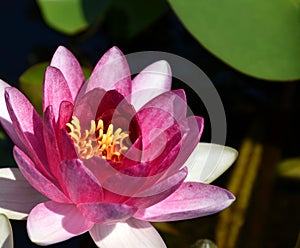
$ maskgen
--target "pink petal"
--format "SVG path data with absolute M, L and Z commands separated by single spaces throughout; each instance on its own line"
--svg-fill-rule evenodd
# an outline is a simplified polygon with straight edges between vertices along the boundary
M 33 207 L 42 202 L 48 200 L 43 196 L 31 186 L 23 176 L 18 168 L 2 168 L 0 171 L 0 212 L 3 213 L 11 219 L 25 219 Z
M 35 168 L 35 166 L 28 156 L 22 151 L 17 147 L 15 145 L 14 150 L 14 157 L 23 175 L 32 186 L 41 193 L 50 199 L 59 202 L 65 203 L 69 203 L 70 201 L 55 184 L 48 179 Z
M 162 60 L 152 64 L 147 67 L 136 76 L 132 82 L 132 89 L 131 102 L 137 111 L 146 103 L 157 96 L 171 89 L 171 83 L 172 79 L 170 66 L 167 62 Z
M 62 73 L 64 77 L 65 78 L 71 93 L 73 101 L 74 103 L 80 89 L 84 83 L 85 82 L 85 78 L 80 65 L 78 61 L 72 53 L 66 48 L 62 46 L 59 46 L 56 51 L 52 58 L 50 66 L 58 68 Z
M 180 151 L 178 152 L 175 160 L 173 160 L 172 164 L 169 168 L 167 172 L 169 173 L 173 173 L 173 171 L 176 171 L 183 166 L 183 165 L 192 153 L 198 143 L 202 133 L 204 124 L 203 123 L 203 118 L 196 116 L 191 116 L 187 118 L 187 119 L 180 122 L 181 133 L 182 137 Z
M 64 186 L 69 195 L 71 199 L 74 203 L 95 202 L 103 200 L 103 195 L 102 188 L 98 181 L 95 177 L 82 163 L 79 159 L 75 160 L 67 160 L 63 161 L 60 165 L 60 172 Z
M 84 233 L 92 228 L 94 224 L 83 217 L 74 205 L 70 204 L 65 204 L 49 201 L 48 202 L 42 203 L 36 206 L 30 213 L 28 217 L 27 224 L 27 231 L 30 239 L 33 242 L 40 245 L 48 245 L 60 242 L 81 234 Z
M 55 124 L 55 118 L 52 111 L 52 106 L 48 106 L 48 107 L 45 112 L 43 118 L 43 130 L 45 146 L 47 147 L 46 152 L 46 154 L 48 159 L 49 167 L 53 175 L 57 175 L 58 166 L 59 166 L 61 159 L 56 137 L 56 132 L 54 124 Z
M 72 103 L 67 101 L 62 101 L 64 102 L 61 102 L 59 111 L 59 115 L 57 127 L 58 130 L 65 129 L 66 125 L 71 119 L 73 113 L 74 107 Z
M 89 220 L 95 223 L 107 224 L 109 225 L 124 221 L 131 217 L 136 211 L 136 208 L 134 207 L 123 204 L 112 203 L 104 202 L 92 202 L 90 203 L 82 203 L 77 205 L 77 207 L 82 214 Z
M 73 103 L 73 101 L 71 93 L 68 85 L 61 71 L 58 69 L 54 67 L 48 66 L 46 70 L 45 75 L 43 89 L 43 112 L 45 111 L 47 107 L 51 105 L 53 108 L 53 112 L 56 120 L 58 119 L 59 113 L 60 105 L 62 101 L 68 101 L 72 103 Z
M 12 124 L 12 121 L 7 108 L 6 106 L 5 95 L 5 90 L 6 88 L 10 88 L 11 86 L 0 79 L 0 107 L 1 105 L 0 112 L 0 123 L 13 142 L 14 143 L 20 147 L 20 148 L 25 149 L 25 147 L 19 138 Z
M 130 95 L 131 89 L 131 85 L 130 70 L 125 57 L 121 51 L 117 47 L 113 47 L 108 51 L 107 51 L 99 61 L 95 67 L 88 81 L 87 92 L 95 88 L 102 88 L 107 91 L 112 89 L 116 89 L 119 92 L 124 96 Z
M 137 211 L 134 215 L 135 218 L 144 220 L 149 221 L 171 221 L 182 220 L 200 217 L 213 214 L 218 212 L 228 207 L 235 199 L 234 195 L 228 191 L 224 189 L 211 185 L 192 182 L 184 182 L 174 193 L 164 200 L 148 208 Z
M 102 89 L 97 88 L 88 92 L 77 101 L 75 106 L 73 115 L 77 117 L 80 121 L 81 129 L 83 130 L 90 129 L 90 126 L 91 120 L 96 120 L 97 115 L 96 117 L 98 107 L 106 92 Z
M 47 167 L 48 163 L 47 158 L 45 151 L 45 147 L 43 139 L 43 126 L 41 118 L 32 105 L 22 93 L 15 88 L 7 88 L 5 94 L 8 111 L 12 120 L 13 126 L 18 136 L 22 142 L 25 146 L 25 150 L 23 150 L 34 162 L 36 166 L 46 176 L 50 177 Z
M 106 225 L 96 224 L 90 231 L 91 236 L 98 247 L 105 248 L 119 247 L 142 248 L 167 248 L 164 242 L 157 231 L 153 227 L 150 223 L 138 220 L 132 218 L 124 222 L 120 222 L 114 225 Z
M 142 187 L 146 189 L 136 193 L 126 201 L 124 203 L 126 204 L 135 206 L 139 208 L 146 208 L 157 203 L 161 201 L 170 195 L 180 187 L 180 186 L 183 182 L 187 174 L 187 169 L 185 168 L 180 171 L 169 177 L 161 181 L 156 183 L 153 185 L 149 185 L 149 181 L 148 183 L 145 179 L 145 183 Z

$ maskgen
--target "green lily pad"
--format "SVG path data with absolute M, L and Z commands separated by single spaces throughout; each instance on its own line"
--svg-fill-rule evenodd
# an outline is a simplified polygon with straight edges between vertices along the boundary
M 178 0 L 168 0 L 173 9 L 185 26 L 200 43 L 212 53 L 225 62 L 237 70 L 251 76 L 263 79 L 283 81 L 290 80 L 295 80 L 300 78 L 300 8 L 299 0 L 282 1 L 282 0 L 263 1 L 259 0 L 221 0 L 217 1 L 193 0 L 186 1 Z
M 68 35 L 73 35 L 82 31 L 89 27 L 92 24 L 101 19 L 108 7 L 111 0 L 100 0 L 102 1 L 94 0 L 61 0 L 57 1 L 49 0 L 37 0 L 38 5 L 41 11 L 41 13 L 46 23 L 52 28 L 58 31 Z

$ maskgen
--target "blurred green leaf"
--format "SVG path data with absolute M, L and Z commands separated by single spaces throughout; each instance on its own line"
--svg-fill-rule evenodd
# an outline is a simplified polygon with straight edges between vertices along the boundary
M 73 35 L 84 30 L 91 24 L 97 21 L 102 17 L 108 6 L 111 0 L 103 0 L 99 1 L 95 0 L 61 0 L 57 1 L 49 0 L 37 0 L 38 5 L 41 11 L 41 13 L 46 23 L 52 28 L 58 31 L 68 35 Z
M 295 157 L 297 158 L 292 158 L 281 161 L 278 165 L 277 171 L 279 176 L 286 178 L 296 179 L 300 179 L 300 157 Z
M 40 114 L 42 111 L 42 93 L 44 74 L 46 68 L 49 64 L 49 62 L 42 62 L 44 63 L 39 63 L 33 66 L 28 69 L 20 76 L 19 81 L 20 88 L 22 91 L 28 98 Z
M 4 140 L 5 139 L 5 135 L 3 131 L 1 129 L 0 132 L 0 140 Z
M 169 0 L 170 4 L 180 19 L 186 27 L 202 45 L 219 58 L 234 68 L 246 74 L 259 78 L 271 80 L 295 80 L 300 78 L 300 9 L 298 0 L 285 1 L 279 0 L 268 1 L 254 0 L 246 0 L 242 1 L 236 0 L 214 0 L 210 1 L 196 0 L 185 1 L 179 0 Z
M 144 30 L 161 17 L 168 10 L 168 6 L 165 0 L 153 0 L 149 1 L 131 0 L 112 0 L 112 5 L 109 13 L 107 22 L 109 31 L 113 34 L 112 35 L 118 39 L 130 39 Z M 119 24 L 122 23 L 122 25 Z

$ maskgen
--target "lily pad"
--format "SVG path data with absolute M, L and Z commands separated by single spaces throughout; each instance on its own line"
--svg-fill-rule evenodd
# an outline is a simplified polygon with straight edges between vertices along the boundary
M 68 35 L 73 35 L 82 31 L 89 27 L 88 26 L 101 19 L 108 7 L 110 0 L 103 0 L 99 1 L 95 0 L 61 0 L 57 1 L 49 0 L 37 0 L 38 5 L 41 11 L 41 13 L 46 23 L 52 28 L 58 31 Z
M 199 0 L 191 0 L 187 1 L 177 0 L 168 0 L 173 9 L 185 26 L 198 41 L 208 50 L 222 60 L 237 70 L 251 76 L 263 79 L 283 81 L 290 80 L 295 80 L 300 78 L 300 5 L 299 0 L 282 1 L 282 0 L 263 1 L 259 0 L 213 0 L 209 1 Z

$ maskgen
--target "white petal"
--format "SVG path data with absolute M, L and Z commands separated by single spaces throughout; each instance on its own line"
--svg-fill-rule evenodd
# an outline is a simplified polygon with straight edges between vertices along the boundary
M 94 224 L 84 218 L 78 210 L 75 205 L 71 204 L 57 203 L 52 201 L 48 201 L 48 202 L 37 205 L 31 212 L 28 218 L 27 223 L 27 229 L 28 235 L 31 241 L 37 244 L 42 245 L 48 245 L 61 242 L 68 239 L 86 232 L 91 229 Z
M 5 215 L 0 214 L 0 247 L 3 248 L 13 248 L 13 238 L 12 229 L 9 221 Z
M 238 153 L 235 149 L 228 147 L 216 144 L 208 143 L 199 143 L 189 158 L 184 165 L 188 167 L 188 175 L 185 181 L 192 181 L 205 183 L 209 183 L 216 179 L 223 173 L 233 164 L 237 157 Z
M 166 61 L 163 60 L 155 62 L 147 67 L 136 76 L 132 82 L 132 89 L 131 102 L 137 111 L 146 103 L 155 97 L 171 89 L 171 79 L 172 81 L 171 73 L 171 69 L 169 65 Z
M 0 171 L 0 213 L 4 213 L 8 218 L 13 219 L 25 219 L 28 215 L 32 208 L 41 202 L 45 201 L 47 199 L 33 188 L 26 180 L 21 173 L 18 168 L 2 168 Z
M 105 248 L 130 247 L 131 248 L 167 248 L 164 242 L 158 233 L 152 225 L 148 222 L 143 221 L 131 218 L 125 222 L 121 222 L 114 225 L 102 225 L 98 224 L 93 227 L 90 231 L 91 236 L 98 247 Z

